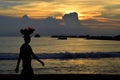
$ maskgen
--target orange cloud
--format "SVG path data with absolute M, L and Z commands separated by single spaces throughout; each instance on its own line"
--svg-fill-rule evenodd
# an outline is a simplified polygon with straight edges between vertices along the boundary
M 44 0 L 41 0 L 37 1 L 29 1 L 25 3 L 24 2 L 26 1 L 20 1 L 16 3 L 18 4 L 20 2 L 20 3 L 23 2 L 24 4 L 19 5 L 12 5 L 14 6 L 9 5 L 10 1 L 8 3 L 6 0 L 6 3 L 10 6 L 8 6 L 9 8 L 8 9 L 4 9 L 4 8 L 0 6 L 0 15 L 7 15 L 11 16 L 20 17 L 24 15 L 25 14 L 29 15 L 32 18 L 44 18 L 50 16 L 56 17 L 60 19 L 61 19 L 64 14 L 73 12 L 77 12 L 80 20 L 93 19 L 97 18 L 95 17 L 100 17 L 105 18 L 103 17 L 109 16 L 108 13 L 108 10 L 104 7 L 108 6 L 108 7 L 113 4 L 113 5 L 117 5 L 120 4 L 120 2 L 111 0 L 108 1 L 104 0 L 93 0 L 95 1 L 91 0 L 88 1 L 84 0 L 85 1 L 81 0 L 48 0 L 42 1 Z M 118 14 L 120 10 L 118 8 L 114 7 L 113 10 L 115 11 L 110 11 L 110 13 L 109 14 L 112 14 L 110 16 Z M 102 19 L 98 19 L 102 21 L 104 20 Z

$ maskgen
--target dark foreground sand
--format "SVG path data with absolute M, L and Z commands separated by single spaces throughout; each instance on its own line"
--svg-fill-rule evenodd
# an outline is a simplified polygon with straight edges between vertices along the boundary
M 35 80 L 120 80 L 120 75 L 116 75 L 106 74 L 35 74 L 34 78 L 35 76 Z M 0 80 L 20 80 L 20 75 L 16 74 L 0 74 Z

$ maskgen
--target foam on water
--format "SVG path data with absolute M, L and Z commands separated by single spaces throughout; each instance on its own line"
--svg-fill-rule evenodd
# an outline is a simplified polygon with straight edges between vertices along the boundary
M 70 59 L 85 58 L 111 58 L 120 57 L 120 52 L 101 52 L 91 53 L 93 52 L 89 53 L 73 53 L 67 52 L 63 53 L 59 52 L 61 53 L 41 53 L 35 54 L 41 59 Z M 0 60 L 14 60 L 18 59 L 18 55 L 20 54 L 14 53 L 0 53 Z

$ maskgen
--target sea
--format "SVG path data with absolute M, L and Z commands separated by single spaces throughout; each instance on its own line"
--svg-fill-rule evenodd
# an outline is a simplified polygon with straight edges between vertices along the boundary
M 67 40 L 60 40 L 56 38 L 46 37 L 42 37 L 38 38 L 32 37 L 30 45 L 31 46 L 33 51 L 45 64 L 45 66 L 43 66 L 38 62 L 36 60 L 32 59 L 32 67 L 34 71 L 34 74 L 120 74 L 120 41 L 110 40 L 89 40 L 82 38 L 67 38 Z M 16 65 L 20 50 L 21 45 L 25 42 L 24 41 L 22 37 L 0 37 L 0 74 L 20 74 L 22 69 L 22 63 L 21 61 L 19 69 L 20 71 L 17 73 L 15 73 L 15 71 Z

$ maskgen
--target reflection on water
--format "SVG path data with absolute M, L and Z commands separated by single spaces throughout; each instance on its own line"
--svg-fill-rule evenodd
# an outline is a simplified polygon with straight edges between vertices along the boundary
M 47 73 L 54 73 L 52 74 L 56 73 L 54 74 L 60 73 L 64 74 L 68 73 L 77 74 L 84 74 L 82 73 L 89 74 L 120 74 L 120 68 L 119 70 L 120 66 L 120 59 L 118 58 L 109 58 L 104 59 L 83 59 L 67 60 L 45 60 L 46 66 L 45 68 L 41 68 L 43 67 L 39 68 L 37 65 L 35 71 L 37 75 L 38 73 L 41 74 L 42 72 L 46 74 Z
M 45 63 L 46 64 L 45 67 L 41 67 L 43 66 L 37 62 L 33 60 L 32 64 L 35 74 L 70 74 L 68 73 L 75 74 L 120 74 L 120 58 L 103 58 L 99 59 L 76 59 L 72 60 L 74 59 L 67 60 L 51 59 L 45 59 L 43 60 Z M 12 73 L 10 74 L 15 74 L 14 69 L 16 65 L 16 60 L 1 60 L 0 63 L 0 73 L 5 74 Z M 20 74 L 20 73 L 21 72 L 17 73 Z M 20 69 L 21 71 L 21 66 Z
M 37 53 L 51 53 L 58 52 L 56 53 L 63 52 L 67 52 L 65 51 L 72 52 L 119 52 L 120 50 L 120 43 L 119 41 L 115 41 L 101 40 L 87 40 L 80 38 L 69 38 L 66 40 L 58 40 L 55 38 L 46 37 L 42 37 L 40 38 L 32 38 L 32 40 L 30 44 L 32 47 L 34 52 Z M 23 42 L 23 41 L 22 37 L 0 37 L 0 53 L 19 53 L 19 49 L 21 45 Z
M 43 38 L 39 39 L 32 39 L 31 45 L 33 45 L 33 48 L 36 53 L 43 52 L 48 52 L 46 53 L 53 52 L 66 52 L 64 51 L 73 52 L 110 52 L 119 51 L 120 46 L 120 42 L 118 41 L 112 41 L 96 40 L 87 40 L 80 38 L 69 38 L 66 40 L 58 40 L 55 38 Z

